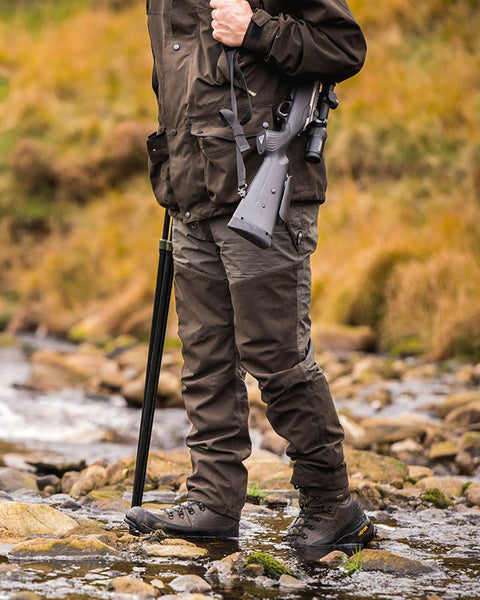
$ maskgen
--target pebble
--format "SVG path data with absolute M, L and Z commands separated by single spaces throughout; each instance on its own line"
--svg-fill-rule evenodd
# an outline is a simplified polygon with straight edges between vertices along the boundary
M 198 575 L 189 574 L 191 575 L 181 575 L 176 577 L 170 581 L 169 585 L 174 591 L 181 592 L 207 592 L 211 590 L 211 585 Z
M 307 583 L 297 578 L 287 574 L 282 574 L 279 579 L 279 587 L 282 589 L 304 589 L 308 587 Z

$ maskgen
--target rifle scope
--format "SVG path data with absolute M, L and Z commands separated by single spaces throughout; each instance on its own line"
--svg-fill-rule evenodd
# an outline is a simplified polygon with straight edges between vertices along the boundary
M 308 139 L 304 157 L 305 161 L 310 163 L 317 164 L 321 162 L 328 134 L 327 132 L 328 116 L 330 109 L 335 110 L 339 103 L 336 95 L 334 91 L 335 83 L 323 83 L 321 91 L 318 97 L 315 115 L 308 129 Z

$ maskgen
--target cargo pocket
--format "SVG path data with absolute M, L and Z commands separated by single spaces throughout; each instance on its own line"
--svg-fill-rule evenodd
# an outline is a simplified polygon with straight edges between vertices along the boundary
M 168 198 L 171 194 L 168 171 L 168 149 L 165 130 L 163 129 L 160 131 L 154 132 L 148 136 L 147 140 L 148 164 L 149 174 L 153 192 L 158 203 L 164 206 L 168 205 Z

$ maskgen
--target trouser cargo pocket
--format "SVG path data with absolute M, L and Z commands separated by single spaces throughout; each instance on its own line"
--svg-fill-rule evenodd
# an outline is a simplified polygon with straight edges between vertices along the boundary
M 153 191 L 157 201 L 163 205 L 168 205 L 168 197 L 171 193 L 168 170 L 168 149 L 165 130 L 154 132 L 148 136 L 147 140 L 148 164 L 149 174 Z

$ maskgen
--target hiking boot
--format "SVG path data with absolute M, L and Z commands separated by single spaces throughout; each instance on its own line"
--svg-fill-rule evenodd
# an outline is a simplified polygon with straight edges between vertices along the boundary
M 129 526 L 142 533 L 151 533 L 159 530 L 170 536 L 197 538 L 205 538 L 228 539 L 238 537 L 239 521 L 233 518 L 222 515 L 210 509 L 200 502 L 191 500 L 187 500 L 181 504 L 153 513 L 146 510 L 139 506 L 131 508 L 127 513 L 125 519 Z
M 299 499 L 301 511 L 289 527 L 283 540 L 293 546 L 307 546 L 311 547 L 352 545 L 361 546 L 368 544 L 374 536 L 375 529 L 372 523 L 352 497 L 349 491 L 328 499 L 324 496 L 314 495 L 313 490 L 301 489 Z

